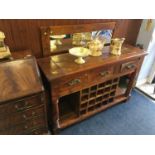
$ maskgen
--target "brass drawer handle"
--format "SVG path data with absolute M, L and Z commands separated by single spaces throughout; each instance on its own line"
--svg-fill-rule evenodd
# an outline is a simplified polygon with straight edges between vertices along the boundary
M 22 116 L 25 120 L 27 117 L 24 113 Z
M 28 129 L 28 126 L 26 125 L 23 127 L 26 129 Z
M 36 114 L 33 110 L 32 115 L 33 116 Z
M 104 72 L 100 72 L 101 77 L 102 76 L 105 76 L 109 74 L 109 72 L 107 71 L 102 71 Z
M 72 86 L 76 84 L 81 83 L 81 80 L 79 79 L 75 79 L 71 81 L 67 84 L 70 86 Z
M 131 69 L 135 68 L 135 65 L 134 64 L 130 64 L 126 66 L 127 69 Z
M 44 102 L 45 101 L 45 97 L 43 96 L 41 96 L 41 101 Z
M 39 132 L 35 131 L 34 133 L 35 135 L 39 135 Z
M 19 107 L 17 103 L 15 106 L 14 106 L 16 110 L 25 110 L 23 109 L 27 108 L 27 106 L 28 102 L 26 100 L 23 107 Z

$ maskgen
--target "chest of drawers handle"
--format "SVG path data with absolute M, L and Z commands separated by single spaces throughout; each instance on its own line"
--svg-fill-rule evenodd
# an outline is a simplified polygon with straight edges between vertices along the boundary
M 135 65 L 134 64 L 130 64 L 126 66 L 127 69 L 131 69 L 135 68 Z
M 109 74 L 109 72 L 107 71 L 104 71 L 100 72 L 101 77 L 102 76 L 105 76 Z
M 36 131 L 33 133 L 36 135 L 40 134 Z
M 25 119 L 27 119 L 27 116 L 24 114 L 21 116 Z
M 26 125 L 23 127 L 26 129 L 28 129 L 28 126 Z
M 21 116 L 25 119 L 28 119 L 26 118 L 31 117 L 29 116 L 28 116 L 25 114 L 24 114 Z M 32 111 L 31 116 L 36 116 L 34 115 L 36 115 L 36 112 Z
M 28 102 L 26 100 L 23 107 L 19 107 L 18 103 L 17 105 L 16 103 L 15 106 L 14 106 L 16 110 L 20 111 L 21 110 L 25 110 L 23 109 L 27 108 Z
M 79 79 L 75 79 L 71 81 L 67 84 L 70 86 L 72 86 L 76 84 L 81 83 L 81 80 Z
M 36 114 L 33 110 L 32 115 L 33 116 Z

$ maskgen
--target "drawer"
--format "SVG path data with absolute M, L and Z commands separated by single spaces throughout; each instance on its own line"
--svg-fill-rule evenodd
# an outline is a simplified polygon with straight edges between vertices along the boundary
M 132 60 L 128 62 L 123 63 L 121 66 L 121 70 L 119 71 L 124 72 L 128 72 L 133 71 L 137 68 L 139 63 L 139 59 L 135 59 L 137 60 Z
M 15 112 L 22 111 L 29 108 L 40 105 L 46 103 L 44 102 L 45 98 L 44 94 L 41 94 L 37 95 L 25 98 L 25 99 L 14 102 L 4 103 L 6 104 L 0 105 L 0 115 L 9 114 Z
M 114 67 L 101 67 L 103 68 L 99 68 L 91 70 L 89 74 L 90 81 L 99 83 L 100 82 L 101 82 L 111 77 L 112 77 L 112 76 L 114 72 Z
M 88 83 L 88 75 L 85 71 L 85 73 L 76 74 L 68 77 L 63 78 L 59 81 L 53 83 L 56 83 L 51 86 L 55 85 L 54 86 L 56 90 L 58 87 L 59 92 L 70 92 L 75 91 L 80 89 L 85 85 Z
M 16 125 L 21 123 L 38 116 L 45 115 L 45 108 L 44 106 L 41 106 L 31 109 L 20 112 L 15 113 L 11 115 L 6 116 L 5 114 L 5 116 L 1 116 L 0 119 L 0 130 L 2 130 Z
M 24 122 L 25 123 L 20 124 L 16 126 L 11 127 L 7 129 L 5 129 L 2 131 L 0 131 L 0 134 L 3 135 L 18 135 L 23 134 L 29 132 L 31 132 L 31 130 L 41 127 L 46 127 L 46 121 L 45 116 L 38 116 L 40 117 L 36 117 Z

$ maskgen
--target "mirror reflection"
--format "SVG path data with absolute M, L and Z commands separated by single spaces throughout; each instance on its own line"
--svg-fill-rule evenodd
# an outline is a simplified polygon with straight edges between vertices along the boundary
M 98 31 L 88 32 L 78 33 L 70 34 L 54 35 L 50 34 L 50 51 L 53 52 L 64 52 L 69 50 L 70 48 L 78 46 L 87 47 L 89 47 L 89 43 L 97 39 L 104 40 L 104 44 L 109 44 L 111 41 L 112 34 L 112 30 L 102 30 Z

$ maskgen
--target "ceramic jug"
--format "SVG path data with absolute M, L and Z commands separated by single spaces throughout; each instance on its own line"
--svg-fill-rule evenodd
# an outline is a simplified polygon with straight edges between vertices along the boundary
M 111 54 L 117 55 L 121 55 L 121 48 L 123 43 L 125 39 L 126 38 L 113 38 L 115 39 L 111 39 L 111 45 L 110 46 Z

